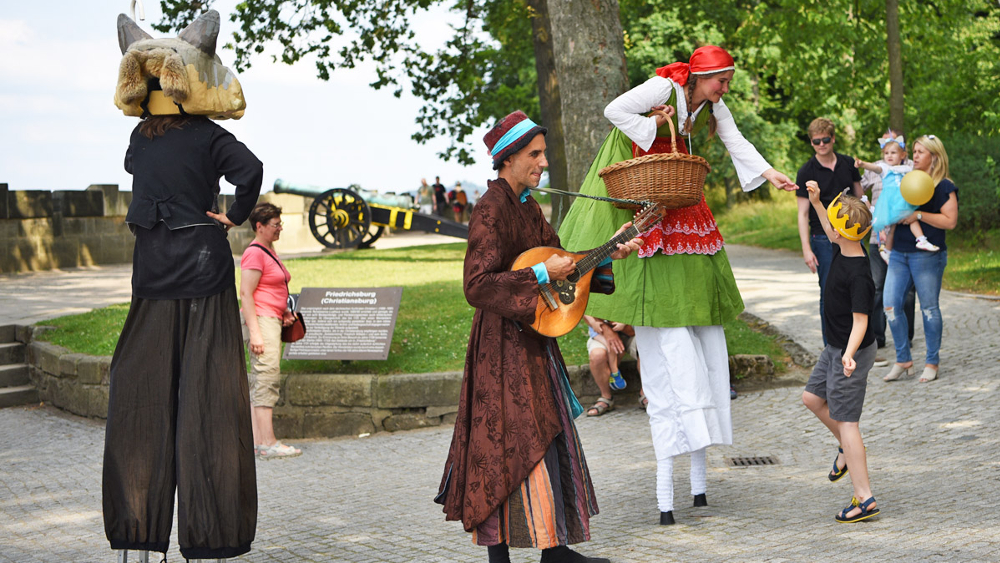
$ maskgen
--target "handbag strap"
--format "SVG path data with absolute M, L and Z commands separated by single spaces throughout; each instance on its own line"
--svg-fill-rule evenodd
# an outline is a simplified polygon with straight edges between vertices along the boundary
M 287 280 L 284 275 L 285 271 L 284 267 L 278 259 L 269 251 L 264 247 L 254 242 L 249 245 L 250 246 L 259 248 L 267 254 L 271 259 L 275 261 L 279 268 L 282 272 L 282 276 L 286 286 L 286 294 L 290 296 L 290 291 L 288 287 Z M 286 307 L 287 309 L 287 302 Z

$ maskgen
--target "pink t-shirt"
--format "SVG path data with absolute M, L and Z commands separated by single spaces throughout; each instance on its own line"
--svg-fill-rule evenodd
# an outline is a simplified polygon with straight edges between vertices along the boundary
M 261 278 L 253 294 L 256 310 L 258 316 L 276 317 L 281 318 L 287 307 L 287 283 L 290 279 L 290 274 L 278 257 L 278 263 L 259 247 L 251 245 L 244 252 L 241 258 L 241 270 L 256 270 L 262 272 Z

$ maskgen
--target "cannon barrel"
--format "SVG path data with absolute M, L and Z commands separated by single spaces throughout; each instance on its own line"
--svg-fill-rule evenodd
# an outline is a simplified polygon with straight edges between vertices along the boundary
M 416 207 L 412 196 L 408 194 L 397 195 L 393 194 L 384 194 L 356 187 L 345 188 L 355 192 L 370 205 L 376 205 L 409 209 Z M 312 198 L 316 197 L 331 189 L 325 187 L 302 184 L 294 184 L 277 178 L 272 189 L 277 194 L 287 193 Z

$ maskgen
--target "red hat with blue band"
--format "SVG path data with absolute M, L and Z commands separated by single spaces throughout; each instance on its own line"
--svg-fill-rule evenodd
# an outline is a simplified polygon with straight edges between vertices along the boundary
M 519 151 L 530 143 L 537 134 L 547 134 L 547 129 L 536 124 L 521 110 L 517 110 L 504 117 L 484 136 L 484 141 L 489 151 L 493 161 L 493 169 L 497 170 L 507 158 Z

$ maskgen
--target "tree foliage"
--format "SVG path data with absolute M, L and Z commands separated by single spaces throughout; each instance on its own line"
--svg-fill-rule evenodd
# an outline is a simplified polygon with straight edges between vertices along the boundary
M 658 66 L 686 59 L 697 46 L 712 43 L 726 47 L 737 61 L 738 71 L 727 100 L 743 132 L 776 167 L 791 173 L 813 153 L 805 141 L 805 127 L 814 117 L 827 117 L 838 123 L 838 151 L 871 159 L 877 156 L 876 138 L 887 128 L 889 112 L 889 73 L 886 46 L 886 0 L 619 0 L 629 78 L 633 86 L 649 77 Z M 426 103 L 416 119 L 421 129 L 413 138 L 422 142 L 435 137 L 448 137 L 453 143 L 442 156 L 471 162 L 471 130 L 518 107 L 539 119 L 537 84 L 531 35 L 532 9 L 527 0 L 244 0 L 229 17 L 240 26 L 228 46 L 236 52 L 236 69 L 246 69 L 273 41 L 281 48 L 274 60 L 290 64 L 314 57 L 318 76 L 326 80 L 333 71 L 371 60 L 375 66 L 374 88 L 393 87 L 398 96 L 406 87 Z M 931 2 L 901 2 L 899 7 L 904 73 L 907 138 L 929 133 L 963 139 L 962 147 L 1000 135 L 1000 6 L 993 0 L 935 0 Z M 414 14 L 434 4 L 444 4 L 464 18 L 444 47 L 433 52 L 422 49 L 409 24 Z M 165 16 L 158 29 L 180 29 L 211 4 L 211 0 L 161 0 Z M 713 179 L 733 187 L 734 171 L 724 162 L 724 148 L 717 142 L 703 145 L 714 165 Z

